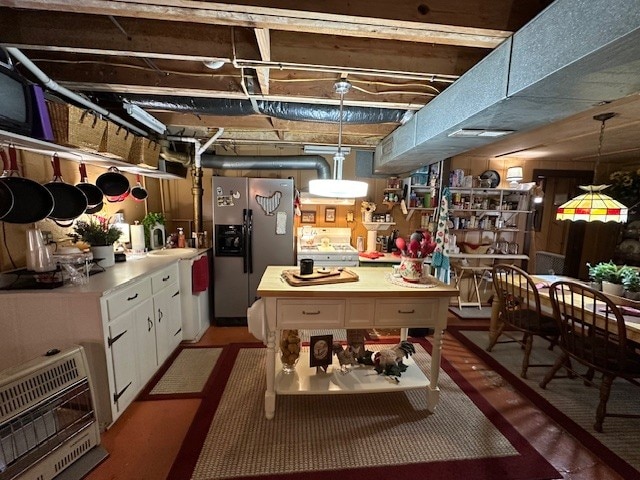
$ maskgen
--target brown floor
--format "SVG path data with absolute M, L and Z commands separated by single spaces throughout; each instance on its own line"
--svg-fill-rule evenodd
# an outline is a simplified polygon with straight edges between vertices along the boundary
M 86 480 L 158 480 L 165 479 L 200 402 L 199 398 L 180 400 L 161 400 L 134 402 L 117 421 L 102 437 L 103 447 L 111 454 L 106 460 L 87 476 Z M 617 479 L 621 478 L 559 427 L 510 387 L 501 382 L 501 378 L 476 359 L 470 352 L 450 336 L 445 335 L 444 355 L 531 443 L 565 478 L 574 480 Z M 211 327 L 202 338 L 198 345 L 218 345 L 236 342 L 252 342 L 257 340 L 243 327 Z M 461 320 L 450 314 L 449 324 L 479 325 L 488 324 L 488 320 Z

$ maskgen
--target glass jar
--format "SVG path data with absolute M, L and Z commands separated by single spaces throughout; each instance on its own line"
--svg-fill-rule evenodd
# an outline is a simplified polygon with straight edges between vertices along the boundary
M 284 374 L 290 374 L 295 371 L 295 367 L 299 359 L 301 342 L 296 328 L 292 330 L 282 330 L 281 335 L 280 344 L 282 369 Z

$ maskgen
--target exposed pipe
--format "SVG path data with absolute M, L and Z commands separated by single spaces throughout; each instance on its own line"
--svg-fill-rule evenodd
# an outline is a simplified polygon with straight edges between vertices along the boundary
M 331 178 L 330 166 L 326 159 L 319 155 L 289 156 L 230 156 L 210 155 L 202 155 L 201 161 L 203 168 L 219 169 L 226 170 L 288 170 L 297 169 L 308 170 L 315 169 L 319 179 L 327 179 Z
M 27 57 L 18 49 L 14 47 L 6 47 L 6 50 L 14 57 L 37 78 L 45 87 L 66 97 L 96 112 L 101 115 L 141 136 L 148 136 L 147 132 L 142 130 L 130 123 L 79 95 L 61 86 L 49 77 Z

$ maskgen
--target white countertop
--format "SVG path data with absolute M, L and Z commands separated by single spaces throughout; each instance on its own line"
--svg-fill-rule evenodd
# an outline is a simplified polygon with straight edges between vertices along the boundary
M 61 287 L 49 289 L 15 290 L 1 290 L 0 295 L 7 295 L 11 294 L 18 295 L 24 293 L 48 295 L 77 293 L 82 294 L 92 294 L 97 295 L 108 294 L 133 282 L 140 277 L 147 275 L 179 261 L 182 258 L 170 256 L 128 256 L 127 261 L 117 263 L 113 266 L 105 269 L 105 271 L 90 276 L 88 284 L 84 285 L 74 285 L 69 283 Z M 204 253 L 208 249 L 199 249 L 191 258 Z M 3 272 L 3 274 L 10 274 L 10 272 Z

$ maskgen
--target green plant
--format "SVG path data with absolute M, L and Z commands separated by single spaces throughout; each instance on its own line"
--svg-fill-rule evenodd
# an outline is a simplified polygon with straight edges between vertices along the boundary
M 589 277 L 592 281 L 597 282 L 607 281 L 616 284 L 623 284 L 623 276 L 627 270 L 631 269 L 631 267 L 623 266 L 619 266 L 610 261 L 608 262 L 601 262 L 593 266 L 587 263 Z
M 154 225 L 159 224 L 164 226 L 166 223 L 166 219 L 163 213 L 149 212 L 143 217 L 142 224 L 144 227 L 145 243 L 148 249 L 151 247 L 150 235 L 151 229 Z
M 625 289 L 629 292 L 640 292 L 640 273 L 638 270 L 631 267 L 623 267 L 624 269 L 622 276 L 622 283 Z
M 114 244 L 122 234 L 121 230 L 114 226 L 109 224 L 107 218 L 99 216 L 92 216 L 88 222 L 84 221 L 78 221 L 74 228 L 74 233 L 69 235 L 76 240 L 80 239 L 92 246 L 108 246 Z

